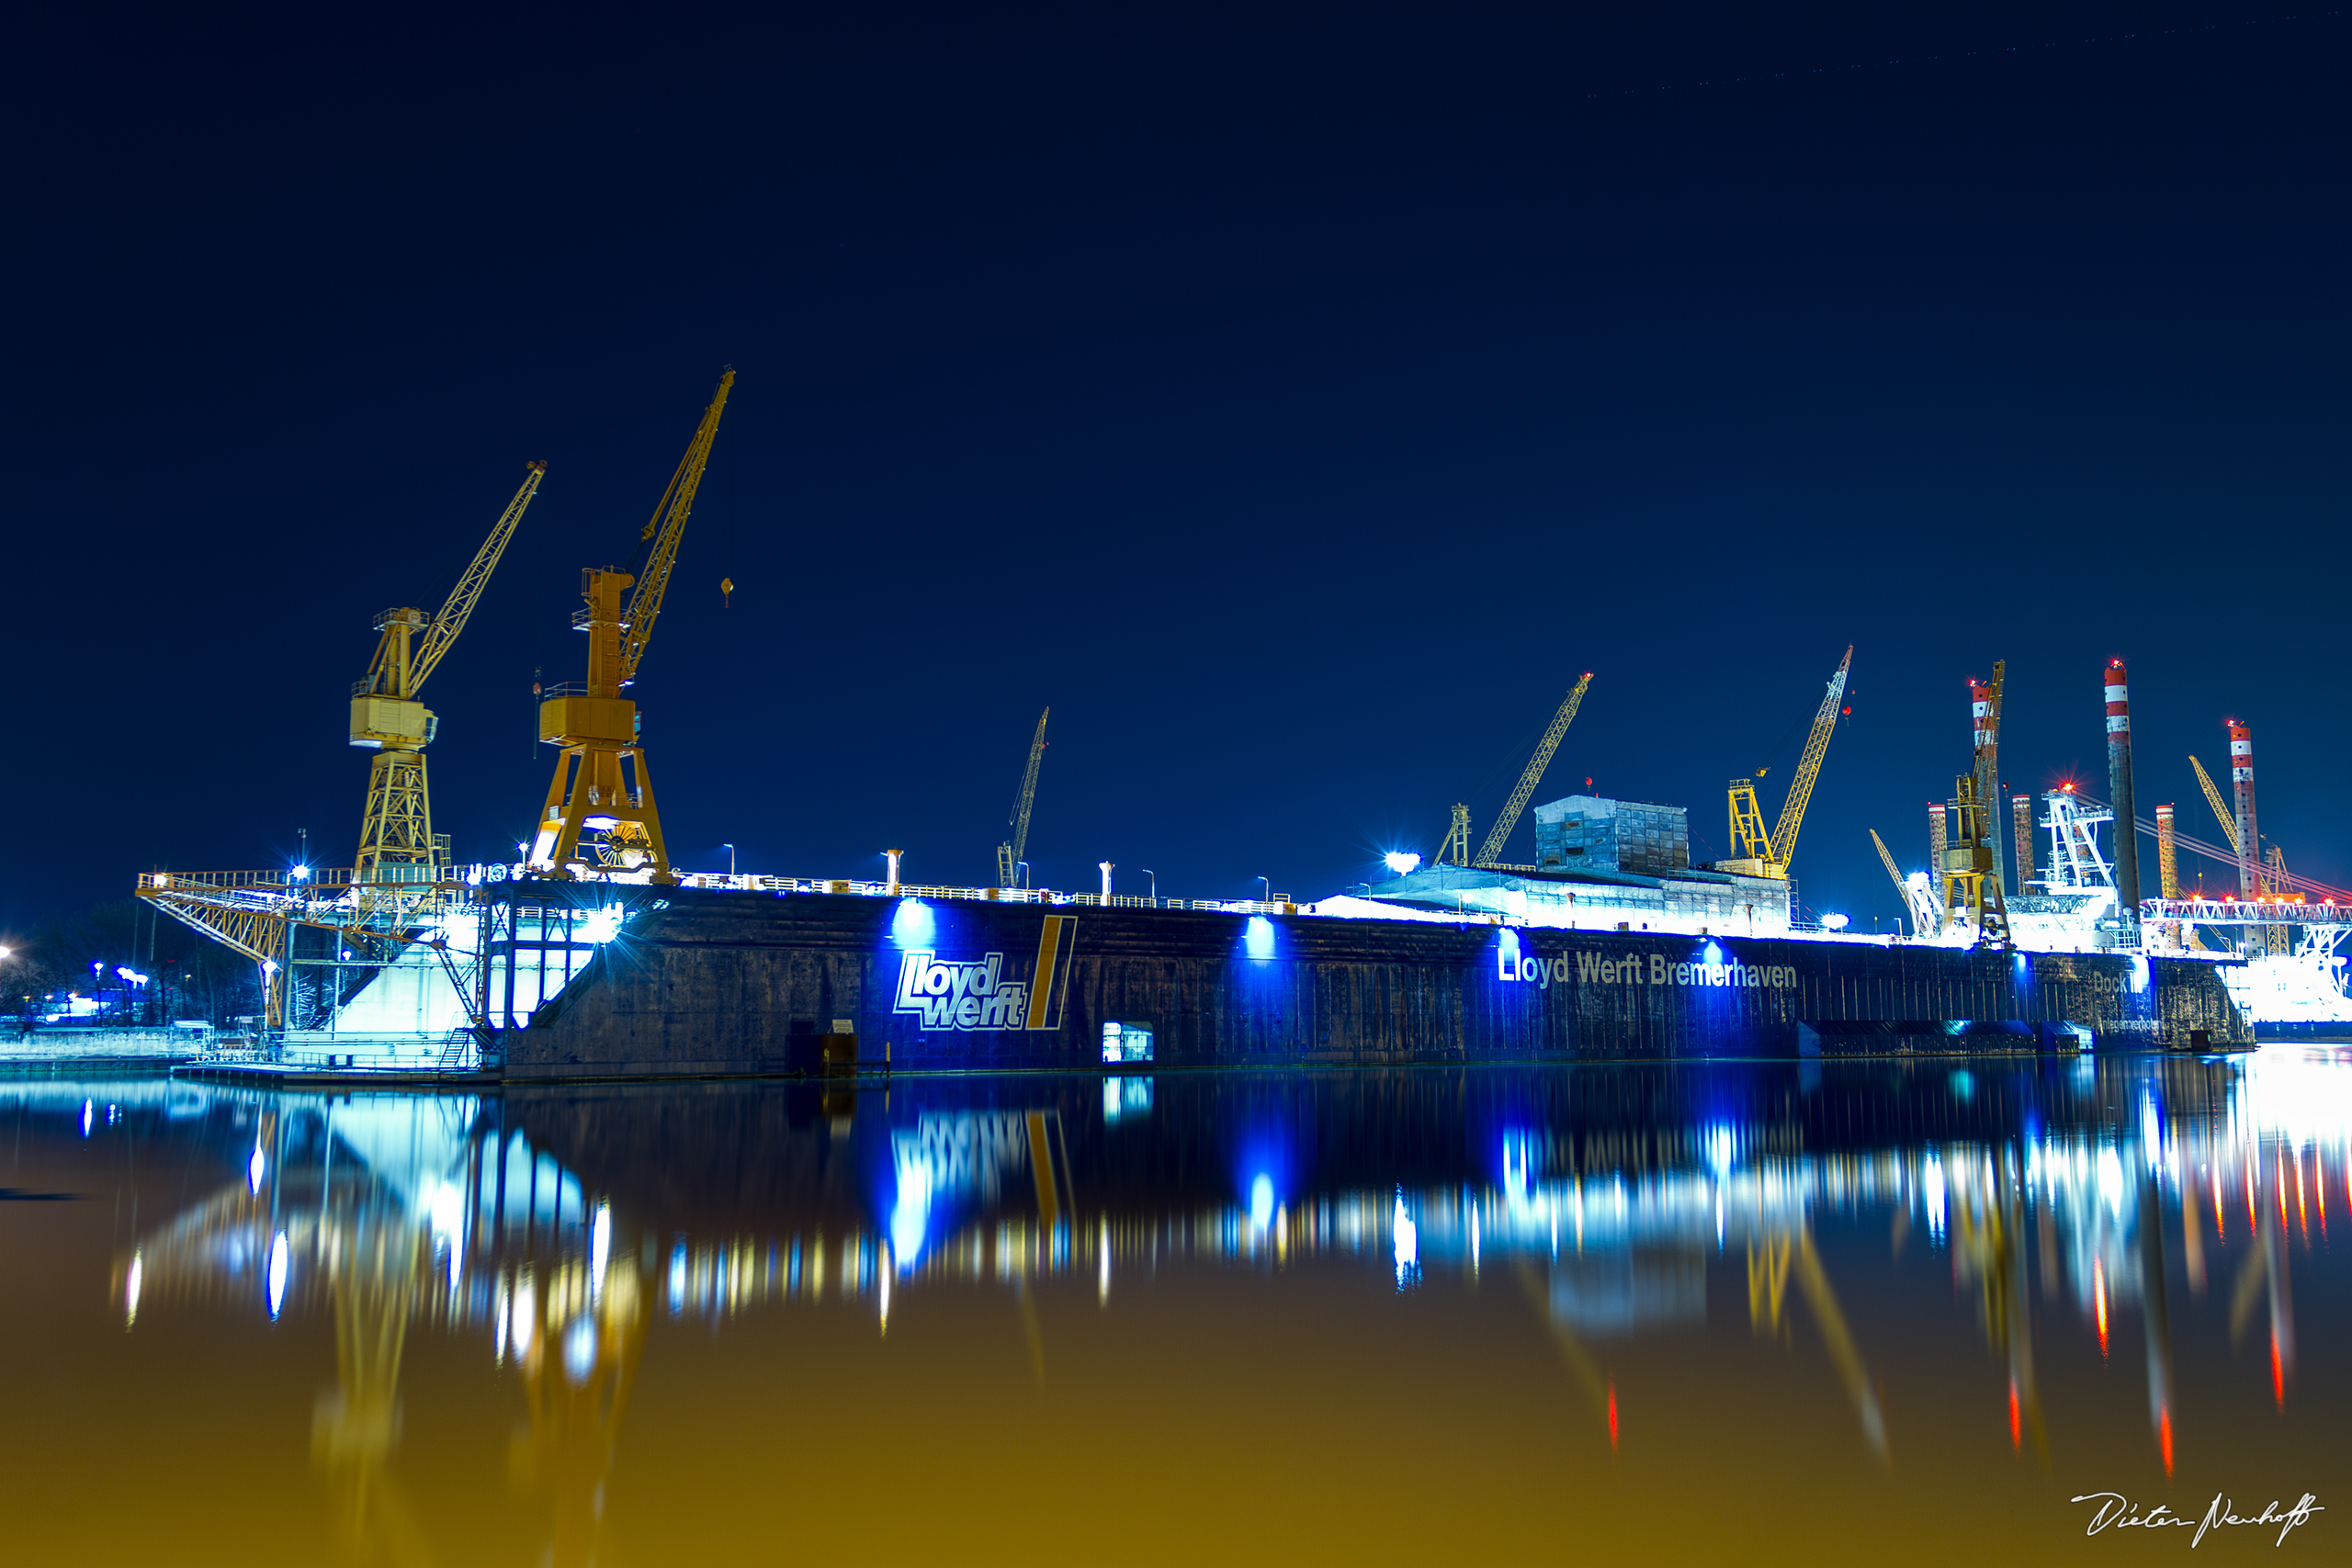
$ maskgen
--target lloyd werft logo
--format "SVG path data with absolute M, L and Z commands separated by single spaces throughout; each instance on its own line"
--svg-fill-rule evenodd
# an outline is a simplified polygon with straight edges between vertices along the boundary
M 1075 916 L 1046 916 L 1044 920 L 1035 966 L 1029 978 L 1012 978 L 1004 952 L 989 952 L 977 958 L 944 958 L 933 950 L 910 950 L 903 954 L 892 1011 L 918 1015 L 925 1032 L 1045 1031 L 1060 1027 L 1076 925 Z

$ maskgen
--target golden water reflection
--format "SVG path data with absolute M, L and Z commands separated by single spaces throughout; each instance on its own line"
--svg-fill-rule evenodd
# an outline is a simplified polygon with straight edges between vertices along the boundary
M 1043 1080 L 834 1094 L 798 1120 L 776 1086 L 582 1096 L 320 1096 L 144 1085 L 21 1086 L 17 1158 L 103 1194 L 110 1154 L 218 1173 L 156 1217 L 117 1227 L 104 1294 L 121 1339 L 211 1337 L 254 1384 L 310 1382 L 308 1430 L 253 1435 L 243 1486 L 278 1495 L 299 1436 L 317 1535 L 267 1531 L 222 1559 L 586 1562 L 858 1539 L 857 1510 L 887 1502 L 904 1541 L 965 1540 L 959 1509 L 1079 1488 L 1063 1511 L 1113 1529 L 1124 1557 L 1261 1546 L 1412 1555 L 1430 1541 L 1542 1542 L 1545 1508 L 1573 1507 L 1599 1545 L 1645 1540 L 1621 1515 L 1673 1506 L 1691 1549 L 1737 1540 L 1739 1509 L 1798 1488 L 1812 1503 L 1777 1539 L 1857 1555 L 1907 1509 L 1952 1496 L 1973 1522 L 1918 1547 L 1927 1556 L 2081 1551 L 2079 1490 L 2327 1492 L 2341 1455 L 2341 1383 L 2301 1388 L 2293 1273 L 2324 1316 L 2343 1296 L 2328 1258 L 2329 1199 L 2352 1207 L 2352 1066 L 2329 1051 L 2273 1052 L 2229 1062 L 2091 1062 L 2004 1081 L 1996 1066 L 1722 1093 L 1703 1071 L 1629 1118 L 1617 1085 L 1423 1074 L 1391 1088 L 1312 1078 L 1237 1091 L 1209 1079 Z M 1452 1484 L 1453 1504 L 1382 1528 L 1340 1505 L 1359 1488 Z M 89 1457 L 25 1451 L 16 1472 L 72 1493 Z M 223 1412 L 166 1402 L 145 1416 L 198 1441 Z M 106 1390 L 126 1351 L 80 1350 L 66 1382 Z M 1115 1473 L 1115 1495 L 1208 1500 L 1128 1511 L 1081 1480 Z M 1232 1451 L 1257 1455 L 1264 1485 L 1240 1495 Z M 404 1381 L 431 1352 L 430 1420 Z M 304 1325 L 331 1335 L 332 1360 L 305 1350 Z M 1532 1515 L 1504 1506 L 1513 1486 L 1534 1486 Z M 1901 1134 L 1941 1117 L 1967 1135 Z M 1091 1555 L 1074 1535 L 1036 1554 Z M 44 1220 L 103 1218 L 87 1201 Z

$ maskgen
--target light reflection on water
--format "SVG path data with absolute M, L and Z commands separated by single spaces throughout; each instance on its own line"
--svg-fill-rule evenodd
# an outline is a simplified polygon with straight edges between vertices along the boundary
M 1236 1483 L 1231 1448 L 1291 1478 L 1279 1494 L 1217 1495 L 1129 1544 L 1145 1555 L 1230 1548 L 1235 1539 L 1410 1556 L 1430 1542 L 1538 1543 L 1544 1521 L 1499 1506 L 1512 1484 L 1594 1517 L 1579 1529 L 1597 1545 L 1668 1544 L 1622 1521 L 1664 1508 L 1692 1550 L 1738 1540 L 1740 1508 L 1799 1488 L 1812 1502 L 1778 1540 L 1859 1550 L 1856 1520 L 1956 1502 L 1966 1518 L 1918 1548 L 1928 1555 L 2083 1551 L 2075 1493 L 2120 1488 L 2200 1512 L 2207 1493 L 2326 1494 L 2342 1471 L 2344 1379 L 2326 1337 L 2301 1353 L 2296 1325 L 2328 1325 L 2346 1294 L 2328 1241 L 2352 1203 L 2352 1061 L 2318 1047 L 2232 1058 L 1277 1075 L 900 1080 L 886 1088 L 762 1084 L 443 1096 L 274 1093 L 154 1082 L 0 1084 L 16 1123 L 14 1193 L 75 1192 L 80 1201 L 8 1206 L 12 1251 L 59 1287 L 10 1303 L 17 1343 L 52 1346 L 61 1400 L 137 1399 L 142 1424 L 185 1447 L 246 1434 L 211 1515 L 120 1508 L 158 1553 L 306 1562 L 325 1549 L 412 1561 L 552 1561 L 738 1549 L 775 1525 L 772 1473 L 895 1503 L 903 1538 L 955 1544 L 962 1499 L 1032 1495 L 1128 1530 L 1114 1500 L 1060 1483 L 1113 1462 L 1153 1495 Z M 34 1442 L 32 1423 L 0 1448 L 14 1486 L 90 1494 L 107 1474 L 104 1446 Z M 1495 1504 L 1372 1525 L 1342 1506 L 1370 1471 Z M 254 1396 L 169 1388 L 194 1354 Z M 807 1539 L 854 1541 L 854 1508 L 804 1521 Z M 306 1403 L 307 1427 L 261 1422 L 281 1389 Z M 283 1522 L 239 1538 L 231 1518 L 266 1499 Z M 86 1333 L 100 1286 L 112 1341 Z

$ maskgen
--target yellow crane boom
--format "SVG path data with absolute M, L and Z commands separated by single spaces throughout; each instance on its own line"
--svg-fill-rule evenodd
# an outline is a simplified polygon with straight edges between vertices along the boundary
M 2201 788 L 2221 827 L 2224 840 L 2233 851 L 2243 854 L 2235 822 L 2219 790 L 2200 763 L 2192 754 L 2189 760 Z
M 1016 886 L 1017 869 L 1023 854 L 1046 740 L 1045 736 L 1050 711 L 1050 706 L 1042 712 L 1029 752 L 1022 784 L 1008 822 L 1012 836 L 998 847 L 999 886 L 1009 889 Z
M 620 685 L 631 684 L 655 625 L 684 533 L 735 375 L 729 366 L 724 371 L 694 438 L 640 537 L 649 547 L 634 590 L 622 615 L 624 626 L 620 661 Z
M 1565 698 L 1486 839 L 1474 864 L 1484 867 L 1497 864 L 1500 855 L 1577 713 L 1593 675 L 1586 671 Z
M 1839 716 L 1853 649 L 1850 644 L 1826 687 L 1826 694 L 1815 717 L 1776 827 L 1768 836 L 1763 827 L 1753 778 L 1732 781 L 1729 792 L 1730 837 L 1734 858 L 1719 863 L 1719 869 L 1747 874 L 1785 879 L 1807 806 Z
M 1900 872 L 1887 847 L 1874 829 L 1868 829 L 1883 866 L 1895 886 L 1902 907 L 1910 918 L 1915 936 L 1928 935 L 1928 911 L 1925 910 Z

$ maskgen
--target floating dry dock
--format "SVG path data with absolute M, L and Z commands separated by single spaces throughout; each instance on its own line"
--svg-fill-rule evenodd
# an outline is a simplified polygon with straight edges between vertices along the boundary
M 2211 963 L 2118 954 L 2001 953 L 1858 941 L 1576 931 L 1492 922 L 1334 919 L 1311 915 L 868 896 L 644 888 L 527 881 L 483 887 L 488 1052 L 509 1079 L 812 1073 L 830 1066 L 907 1069 L 1069 1069 L 1133 1063 L 1189 1066 L 1516 1062 L 2225 1046 L 2252 1041 Z M 628 901 L 616 935 L 593 944 L 572 940 L 585 911 L 609 907 Z M 569 981 L 544 1004 L 523 1009 L 556 947 Z

